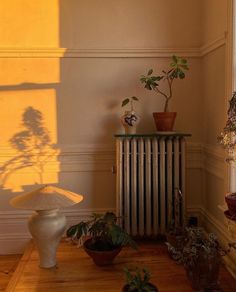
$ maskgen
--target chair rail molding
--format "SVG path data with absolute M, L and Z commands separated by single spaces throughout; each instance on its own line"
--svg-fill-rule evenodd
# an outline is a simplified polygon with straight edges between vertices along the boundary
M 226 44 L 226 40 L 227 32 L 221 36 L 217 37 L 216 39 L 209 42 L 201 46 L 195 47 L 168 47 L 164 48 L 160 47 L 128 48 L 123 47 L 119 48 L 74 48 L 48 47 L 0 47 L 0 58 L 165 58 L 170 57 L 175 54 L 180 55 L 184 57 L 195 58 L 200 58 L 210 53 L 220 47 Z
M 219 48 L 226 45 L 227 39 L 227 32 L 226 32 L 217 38 L 213 40 L 208 42 L 202 46 L 200 48 L 200 53 L 201 57 L 203 57 L 213 52 Z

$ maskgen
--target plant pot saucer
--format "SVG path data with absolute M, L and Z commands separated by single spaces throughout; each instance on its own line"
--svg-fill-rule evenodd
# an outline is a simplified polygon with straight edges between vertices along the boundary
M 235 221 L 236 221 L 236 213 L 235 215 L 231 215 L 229 212 L 229 210 L 225 210 L 227 211 L 224 211 L 224 215 L 229 219 Z

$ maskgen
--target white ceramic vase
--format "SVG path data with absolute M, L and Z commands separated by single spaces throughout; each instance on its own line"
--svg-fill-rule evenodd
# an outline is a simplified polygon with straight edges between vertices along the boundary
M 121 121 L 125 129 L 125 134 L 136 134 L 137 125 L 139 124 L 140 120 L 140 118 L 135 111 L 131 110 L 132 111 L 125 111 L 125 114 L 121 117 Z
M 56 266 L 56 251 L 61 238 L 66 228 L 66 217 L 62 214 L 58 212 L 58 209 L 53 209 L 51 210 L 39 210 L 29 218 L 28 224 L 30 232 L 36 244 L 39 254 L 40 263 L 40 267 L 45 268 L 50 268 Z

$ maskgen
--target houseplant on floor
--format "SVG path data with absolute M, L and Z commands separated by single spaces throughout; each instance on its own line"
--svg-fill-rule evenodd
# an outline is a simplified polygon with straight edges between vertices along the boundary
M 173 83 L 175 79 L 185 79 L 185 71 L 189 69 L 188 67 L 187 60 L 183 58 L 175 56 L 172 56 L 172 60 L 170 64 L 170 68 L 166 71 L 167 70 L 162 70 L 162 74 L 154 76 L 151 68 L 146 75 L 142 75 L 140 79 L 141 83 L 144 83 L 146 89 L 155 91 L 159 95 L 163 97 L 165 101 L 164 112 L 154 112 L 153 115 L 156 126 L 157 131 L 172 131 L 173 129 L 176 116 L 176 112 L 169 112 L 169 103 L 173 96 Z M 160 82 L 162 81 L 167 83 L 167 90 L 160 89 Z
M 125 129 L 125 133 L 128 134 L 135 134 L 136 132 L 136 128 L 140 121 L 140 118 L 134 110 L 134 106 L 133 104 L 139 100 L 137 97 L 133 96 L 129 98 L 126 98 L 122 101 L 122 105 L 121 106 L 123 107 L 129 104 L 130 106 L 130 110 L 124 112 L 126 113 L 121 117 L 121 121 Z
M 187 228 L 186 239 L 185 245 L 182 250 L 178 250 L 173 247 L 172 251 L 174 258 L 178 263 L 182 263 L 185 267 L 187 276 L 191 282 L 192 287 L 194 290 L 207 291 L 221 291 L 219 285 L 218 281 L 219 271 L 221 260 L 221 255 L 226 255 L 227 251 L 225 251 L 221 248 L 217 239 L 215 235 L 211 233 L 206 236 L 202 228 Z
M 169 214 L 168 218 L 171 218 L 169 223 L 168 224 L 168 229 L 166 233 L 166 242 L 170 256 L 172 257 L 172 250 L 171 246 L 181 251 L 184 245 L 186 229 L 185 228 L 185 224 L 184 220 L 181 220 L 180 216 L 180 212 L 182 204 L 182 193 L 180 189 L 177 188 L 174 190 L 175 192 L 174 200 L 170 201 L 168 211 L 169 209 Z
M 126 277 L 126 284 L 123 288 L 122 291 L 125 292 L 158 292 L 158 290 L 156 286 L 149 282 L 151 277 L 150 273 L 147 269 L 143 269 L 141 270 L 138 268 L 135 269 L 135 272 L 130 272 L 126 267 L 124 270 Z
M 115 214 L 111 212 L 108 212 L 104 214 L 93 214 L 91 220 L 86 221 L 82 221 L 79 223 L 70 227 L 67 231 L 67 237 L 71 238 L 73 242 L 74 241 L 81 241 L 85 236 L 90 238 L 86 240 L 83 243 L 84 248 L 87 253 L 93 260 L 96 265 L 101 266 L 111 264 L 114 258 L 118 255 L 124 245 L 129 245 L 134 248 L 137 248 L 135 242 L 131 238 L 117 223 L 117 218 Z
M 227 115 L 228 116 L 225 127 L 223 129 L 222 133 L 218 137 L 218 141 L 228 153 L 228 156 L 226 160 L 229 164 L 232 164 L 236 162 L 236 92 L 234 92 L 230 101 L 229 102 L 229 107 Z M 224 214 L 229 218 L 233 220 L 236 220 L 236 192 L 232 192 L 227 194 L 226 193 L 225 200 L 228 206 L 228 210 Z

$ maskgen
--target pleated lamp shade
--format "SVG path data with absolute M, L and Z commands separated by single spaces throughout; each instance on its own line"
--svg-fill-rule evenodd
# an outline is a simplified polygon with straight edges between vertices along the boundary
M 83 200 L 83 196 L 54 186 L 47 185 L 26 194 L 20 195 L 14 198 L 9 203 L 14 207 L 22 209 L 31 210 L 48 210 L 68 207 L 78 203 Z

